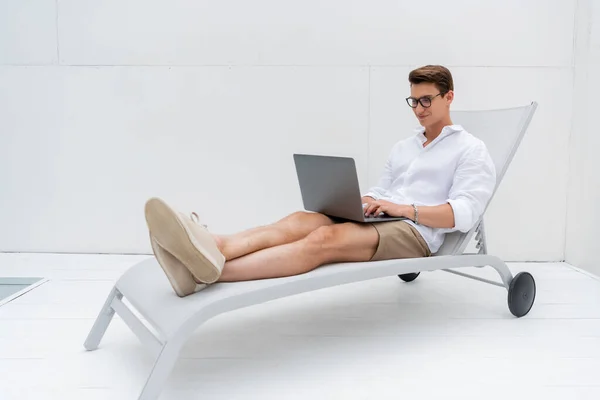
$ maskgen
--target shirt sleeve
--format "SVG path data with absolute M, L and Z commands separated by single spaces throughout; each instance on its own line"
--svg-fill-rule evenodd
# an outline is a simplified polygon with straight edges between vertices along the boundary
M 449 232 L 454 231 L 468 232 L 477 222 L 485 210 L 489 201 L 493 194 L 496 184 L 496 173 L 494 164 L 484 143 L 480 142 L 464 153 L 459 162 L 454 175 L 447 202 L 451 205 L 454 215 L 454 228 L 448 230 Z
M 393 150 L 388 157 L 384 167 L 384 170 L 376 186 L 374 186 L 368 189 L 367 193 L 363 194 L 363 196 L 369 196 L 377 200 L 387 196 L 390 187 L 392 182 L 392 158 Z

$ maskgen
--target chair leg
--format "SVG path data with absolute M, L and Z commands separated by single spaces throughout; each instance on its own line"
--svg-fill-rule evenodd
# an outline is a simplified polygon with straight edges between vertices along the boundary
M 123 295 L 114 286 L 106 300 L 99 314 L 84 343 L 84 348 L 89 351 L 96 350 L 110 323 L 113 317 L 115 312 L 111 305 L 114 298 L 122 299 Z
M 179 356 L 181 345 L 176 345 L 171 342 L 167 342 L 163 347 L 142 390 L 138 400 L 156 400 L 159 396 L 163 388 L 165 383 L 171 372 Z
M 513 279 L 513 275 L 507 265 L 501 260 L 496 257 L 493 257 L 492 260 L 488 265 L 495 269 L 499 274 L 502 280 L 504 286 L 507 290 L 510 288 L 510 284 Z

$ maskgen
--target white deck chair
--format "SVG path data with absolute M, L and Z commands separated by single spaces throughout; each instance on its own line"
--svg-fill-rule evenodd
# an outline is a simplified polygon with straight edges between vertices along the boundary
M 344 284 L 397 275 L 405 281 L 414 280 L 421 271 L 443 270 L 506 288 L 508 292 L 508 306 L 513 315 L 520 317 L 528 313 L 535 299 L 535 281 L 528 272 L 522 272 L 513 277 L 505 263 L 495 256 L 487 255 L 483 218 L 469 233 L 454 232 L 448 235 L 440 249 L 433 257 L 360 263 L 341 263 L 320 267 L 308 273 L 290 277 L 233 283 L 218 283 L 198 293 L 182 298 L 177 297 L 162 270 L 153 257 L 134 265 L 121 276 L 109 294 L 84 344 L 86 350 L 96 350 L 115 312 L 119 314 L 122 319 L 156 357 L 155 363 L 138 399 L 143 400 L 157 399 L 179 355 L 180 350 L 192 333 L 207 320 L 219 314 L 268 301 L 301 293 Z M 453 121 L 464 126 L 468 131 L 484 140 L 490 152 L 497 169 L 497 185 L 501 182 L 538 105 L 534 102 L 528 106 L 488 111 L 462 111 L 453 113 Z M 492 266 L 499 274 L 503 283 L 495 282 L 459 272 L 455 268 Z M 474 234 L 478 250 L 477 254 L 462 254 Z

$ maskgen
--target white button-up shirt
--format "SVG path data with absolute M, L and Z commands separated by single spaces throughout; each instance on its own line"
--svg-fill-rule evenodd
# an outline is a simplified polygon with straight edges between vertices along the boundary
M 455 225 L 452 229 L 432 228 L 406 220 L 417 229 L 427 243 L 432 253 L 437 252 L 444 241 L 445 233 L 455 231 L 467 232 L 472 228 L 482 215 L 495 189 L 496 183 L 496 172 L 494 164 L 484 143 L 479 139 L 469 133 L 460 125 L 445 126 L 440 135 L 425 147 L 422 146 L 426 141 L 423 127 L 418 127 L 416 135 L 395 144 L 390 153 L 382 175 L 377 185 L 371 188 L 364 195 L 398 204 L 422 206 L 435 206 L 449 203 L 454 211 Z

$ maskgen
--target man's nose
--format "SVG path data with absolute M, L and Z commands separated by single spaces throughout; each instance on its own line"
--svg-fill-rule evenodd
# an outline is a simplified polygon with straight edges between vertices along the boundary
M 424 107 L 419 103 L 418 103 L 416 108 L 415 109 L 415 110 L 417 114 L 421 114 L 425 111 L 425 107 Z

